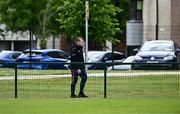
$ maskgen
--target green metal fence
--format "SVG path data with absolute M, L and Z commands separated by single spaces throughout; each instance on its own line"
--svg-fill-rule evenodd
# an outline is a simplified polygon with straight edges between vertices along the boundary
M 89 97 L 93 99 L 104 98 L 180 98 L 180 71 L 177 69 L 167 69 L 166 64 L 162 71 L 163 64 L 161 67 L 161 70 L 157 70 L 157 67 L 153 67 L 156 69 L 146 70 L 143 69 L 139 70 L 126 70 L 122 69 L 118 70 L 110 70 L 105 67 L 113 64 L 111 63 L 84 63 L 87 65 L 95 64 L 97 65 L 101 65 L 106 69 L 92 70 L 87 70 L 88 76 L 88 80 L 86 85 L 85 92 Z M 47 98 L 51 99 L 62 98 L 70 98 L 71 71 L 67 69 L 48 69 L 44 70 L 30 69 L 18 69 L 17 67 L 19 63 L 9 63 L 8 65 L 12 66 L 12 68 L 0 68 L 0 98 Z M 120 68 L 125 67 L 128 65 L 132 66 L 134 64 L 113 63 L 116 65 L 120 65 Z M 33 64 L 69 64 L 67 63 L 30 63 Z M 79 90 L 80 77 L 78 83 L 76 87 L 76 94 Z M 174 65 L 179 65 L 179 63 L 171 63 Z M 152 68 L 153 64 L 149 64 Z M 143 64 L 147 67 L 148 64 Z M 30 64 L 28 63 L 22 63 L 25 64 Z M 83 63 L 77 63 L 80 64 L 85 64 Z M 160 66 L 160 64 L 156 65 Z

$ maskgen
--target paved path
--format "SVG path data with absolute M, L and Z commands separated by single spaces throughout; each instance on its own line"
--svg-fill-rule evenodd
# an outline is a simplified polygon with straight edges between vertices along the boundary
M 110 77 L 140 77 L 150 75 L 177 75 L 175 74 L 180 75 L 180 74 L 179 70 L 178 72 L 167 71 L 169 72 L 125 72 L 107 73 L 107 76 Z M 25 76 L 18 76 L 18 80 L 21 79 L 19 80 L 38 79 L 45 79 L 60 78 L 71 77 L 71 75 L 69 74 L 65 74 L 63 75 L 39 75 L 27 76 L 29 75 Z M 91 77 L 103 77 L 104 75 L 104 73 L 89 73 L 88 76 Z M 14 80 L 14 76 L 0 76 L 0 80 Z

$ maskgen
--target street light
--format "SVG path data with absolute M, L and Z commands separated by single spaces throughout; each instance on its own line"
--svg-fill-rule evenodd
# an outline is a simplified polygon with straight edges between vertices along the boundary
M 85 5 L 86 9 L 85 14 L 86 14 L 85 17 L 85 43 L 86 41 L 85 46 L 85 62 L 88 62 L 88 26 L 89 12 L 89 2 L 90 1 L 86 0 Z M 88 69 L 87 64 L 86 66 L 86 72 Z
M 30 25 L 29 30 L 29 49 L 30 57 L 29 55 L 30 61 L 29 60 L 30 63 L 30 70 L 32 67 L 31 63 L 32 61 L 32 27 Z
M 156 0 L 156 40 L 158 40 L 158 36 L 159 28 L 159 0 Z

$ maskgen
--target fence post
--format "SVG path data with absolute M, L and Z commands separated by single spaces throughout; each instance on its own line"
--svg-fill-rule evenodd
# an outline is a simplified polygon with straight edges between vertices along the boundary
M 107 77 L 107 69 L 105 69 L 104 72 L 104 96 L 105 100 L 107 96 L 107 79 L 106 81 Z
M 17 73 L 17 64 L 15 64 L 15 98 L 19 97 L 18 96 L 18 86 Z

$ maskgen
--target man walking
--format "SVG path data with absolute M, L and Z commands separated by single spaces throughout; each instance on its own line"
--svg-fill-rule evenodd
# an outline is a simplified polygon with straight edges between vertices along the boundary
M 71 67 L 72 80 L 71 87 L 71 98 L 82 97 L 89 97 L 84 94 L 84 89 L 87 79 L 87 74 L 85 70 L 85 65 L 83 64 L 72 64 Z M 74 42 L 73 46 L 72 44 L 71 53 L 71 62 L 84 62 L 83 51 L 82 51 L 84 43 L 84 41 L 82 37 L 78 37 Z M 81 78 L 80 87 L 80 91 L 78 95 L 78 97 L 75 93 L 75 88 L 78 80 L 78 76 L 82 77 Z

